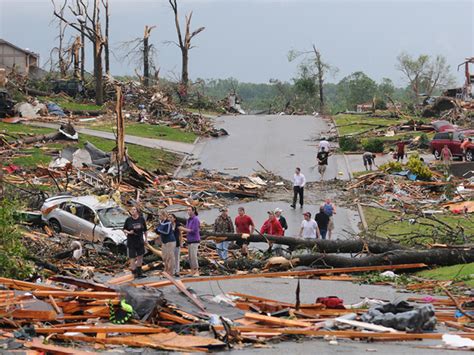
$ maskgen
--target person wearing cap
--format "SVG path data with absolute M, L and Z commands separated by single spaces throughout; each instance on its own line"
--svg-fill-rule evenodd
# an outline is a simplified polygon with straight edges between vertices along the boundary
M 301 170 L 298 166 L 295 170 L 295 173 L 293 177 L 293 201 L 292 205 L 289 205 L 293 208 L 297 207 L 296 206 L 297 197 L 299 196 L 299 201 L 301 208 L 303 207 L 304 189 L 304 188 L 306 181 L 305 177 L 301 172 Z
M 234 233 L 234 228 L 232 220 L 228 214 L 228 208 L 223 206 L 220 210 L 220 215 L 216 219 L 214 223 L 214 232 L 219 233 Z M 228 257 L 228 251 L 229 241 L 224 241 L 216 244 L 216 249 L 220 258 L 225 261 Z
M 283 236 L 284 232 L 282 227 L 279 221 L 276 219 L 275 214 L 273 211 L 268 211 L 268 218 L 264 223 L 261 228 L 260 231 L 261 234 L 266 234 L 274 236 Z
M 322 146 L 320 151 L 317 155 L 318 167 L 318 171 L 320 175 L 320 180 L 323 181 L 324 175 L 326 171 L 328 165 L 328 161 L 329 153 L 324 146 Z
M 244 207 L 238 207 L 238 217 L 237 215 L 234 221 L 237 233 L 242 234 L 251 235 L 255 229 L 255 225 L 251 217 L 246 214 Z M 241 252 L 243 256 L 247 256 L 248 252 L 248 246 L 249 242 L 245 239 L 236 242 L 241 248 Z
M 284 235 L 286 230 L 288 229 L 288 225 L 286 219 L 280 214 L 283 212 L 282 209 L 278 208 L 277 207 L 274 211 L 275 216 L 278 221 L 279 221 L 281 226 L 283 230 L 283 235 Z
M 302 215 L 304 216 L 304 220 L 302 222 L 300 231 L 299 236 L 305 239 L 316 239 L 320 237 L 320 234 L 317 222 L 316 221 L 311 219 L 311 214 L 310 212 L 306 212 Z

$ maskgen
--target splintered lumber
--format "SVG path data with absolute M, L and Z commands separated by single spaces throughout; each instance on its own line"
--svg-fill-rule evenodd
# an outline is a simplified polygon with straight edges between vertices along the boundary
M 35 331 L 40 334 L 55 333 L 78 332 L 83 333 L 139 333 L 144 334 L 169 332 L 168 328 L 156 327 L 149 327 L 129 325 L 110 325 L 104 324 L 100 326 L 86 326 L 84 325 L 76 327 L 59 327 L 47 328 L 41 327 L 35 328 Z
M 226 345 L 219 340 L 205 337 L 190 335 L 179 335 L 174 332 L 167 332 L 169 333 L 152 334 L 148 335 L 120 336 L 108 337 L 104 339 L 99 339 L 95 337 L 76 335 L 70 335 L 66 334 L 62 335 L 55 335 L 56 338 L 95 343 L 122 345 L 134 347 L 149 347 L 164 350 L 170 350 L 188 352 L 207 352 L 207 347 L 222 347 Z
M 195 295 L 191 294 L 188 290 L 180 280 L 176 280 L 170 275 L 166 272 L 162 272 L 163 276 L 164 276 L 181 292 L 187 297 L 191 300 L 191 302 L 195 304 L 201 311 L 206 312 L 205 306 L 202 303 Z
M 57 290 L 61 290 L 61 288 L 44 285 L 35 283 L 17 280 L 6 278 L 0 277 L 0 284 L 5 284 L 3 285 L 9 286 L 16 289 L 17 290 L 48 290 L 52 291 Z
M 287 327 L 301 327 L 306 328 L 312 326 L 312 324 L 307 322 L 295 320 L 290 320 L 271 316 L 267 316 L 254 313 L 245 313 L 244 317 L 248 319 L 254 320 L 262 323 L 280 326 Z
M 53 297 L 59 298 L 68 297 L 93 298 L 103 298 L 107 299 L 112 298 L 116 298 L 121 295 L 117 292 L 109 292 L 87 291 L 55 291 L 32 291 L 32 294 L 37 297 L 49 297 L 50 294 Z
M 372 271 L 394 270 L 405 269 L 417 269 L 424 268 L 428 265 L 421 263 L 415 264 L 387 265 L 360 267 L 350 267 L 327 269 L 319 269 L 292 271 L 247 274 L 233 275 L 228 275 L 205 277 L 184 278 L 180 281 L 184 283 L 217 281 L 235 279 L 265 278 L 290 277 L 290 276 L 297 277 L 312 276 L 343 273 L 354 273 Z M 162 287 L 172 285 L 171 281 L 157 281 L 159 282 L 138 283 L 134 286 Z
M 57 276 L 53 276 L 49 278 L 51 280 L 69 284 L 77 286 L 86 289 L 92 289 L 96 291 L 115 292 L 113 289 L 104 285 L 89 281 L 78 279 L 73 277 L 58 275 Z
M 107 284 L 112 285 L 117 285 L 125 283 L 134 280 L 134 275 L 130 272 L 129 272 L 124 275 L 114 278 L 108 281 Z M 162 263 L 160 262 L 156 262 L 142 266 L 142 270 L 144 271 L 148 271 L 160 265 Z
M 462 264 L 474 262 L 474 248 L 465 250 L 455 249 L 438 249 L 416 250 L 401 250 L 393 251 L 381 254 L 371 255 L 359 258 L 353 258 L 330 254 L 315 253 L 299 256 L 296 260 L 292 259 L 293 265 L 318 265 L 325 266 L 329 265 L 337 268 L 352 267 L 364 267 L 380 265 L 402 264 L 413 263 L 422 263 L 429 265 L 448 266 L 458 264 Z
M 333 336 L 337 338 L 366 339 L 372 339 L 370 338 L 389 340 L 393 339 L 396 340 L 407 340 L 430 339 L 442 339 L 443 333 L 408 333 L 404 332 L 390 333 L 386 333 L 362 331 L 342 330 L 329 331 L 297 328 L 268 328 L 256 326 L 236 326 L 231 329 L 243 332 L 262 332 L 267 333 L 278 332 L 289 335 L 304 335 L 318 337 Z M 474 339 L 474 332 L 464 333 L 458 332 L 460 333 L 448 333 L 453 335 L 457 335 L 471 339 Z M 223 326 L 218 325 L 213 327 L 219 331 L 224 330 Z
M 25 347 L 33 349 L 40 350 L 44 353 L 54 354 L 61 355 L 85 355 L 96 354 L 95 352 L 91 352 L 79 350 L 73 348 L 69 348 L 61 346 L 43 344 L 39 339 L 35 339 L 24 343 Z
M 380 241 L 357 239 L 341 240 L 343 239 L 329 240 L 318 239 L 314 240 L 307 240 L 295 237 L 286 237 L 266 235 L 251 235 L 246 238 L 242 238 L 242 234 L 232 233 L 219 233 L 208 231 L 202 231 L 200 234 L 203 239 L 223 238 L 228 241 L 247 241 L 251 242 L 266 243 L 270 242 L 276 244 L 286 245 L 294 248 L 298 247 L 302 247 L 310 249 L 316 248 L 320 253 L 357 253 L 368 249 L 371 253 L 378 254 L 394 250 L 403 250 L 407 248 L 398 243 L 387 241 Z
M 373 331 L 380 332 L 398 333 L 398 331 L 392 328 L 360 321 L 352 320 L 341 318 L 337 318 L 334 320 L 336 324 L 340 323 L 352 326 L 357 328 L 361 328 Z

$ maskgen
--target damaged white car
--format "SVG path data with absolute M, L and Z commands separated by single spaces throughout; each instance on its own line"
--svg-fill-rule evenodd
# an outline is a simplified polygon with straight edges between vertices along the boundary
M 75 197 L 68 195 L 62 195 L 46 199 L 41 209 L 42 216 L 42 220 L 47 223 L 53 228 L 55 232 L 64 232 L 92 242 L 100 242 L 109 247 L 126 245 L 126 236 L 122 230 L 125 221 L 129 214 L 111 199 L 103 199 L 93 195 L 87 196 Z M 150 240 L 157 236 L 153 233 L 148 233 L 149 239 Z

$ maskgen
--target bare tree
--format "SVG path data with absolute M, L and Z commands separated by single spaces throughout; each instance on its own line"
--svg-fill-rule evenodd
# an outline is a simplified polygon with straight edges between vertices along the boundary
M 109 11 L 109 0 L 101 0 L 103 6 L 105 10 L 105 27 L 104 50 L 105 58 L 104 56 L 105 62 L 105 71 L 108 76 L 110 73 L 110 63 L 109 42 L 109 18 L 110 20 Z
M 324 90 L 324 82 L 328 73 L 332 72 L 334 74 L 338 69 L 323 61 L 320 50 L 313 44 L 311 51 L 295 51 L 293 50 L 288 53 L 288 58 L 290 62 L 299 57 L 304 56 L 303 61 L 299 65 L 299 69 L 305 79 L 311 76 L 314 85 L 316 85 L 318 90 L 319 108 L 322 113 L 325 109 Z
M 58 41 L 58 46 L 53 48 L 51 51 L 51 63 L 52 67 L 55 63 L 53 59 L 54 52 L 55 54 L 56 52 L 58 60 L 56 64 L 59 70 L 60 76 L 62 78 L 66 78 L 67 74 L 68 65 L 65 56 L 67 52 L 64 48 L 64 41 L 65 33 L 67 26 L 63 21 L 59 20 L 58 26 L 58 35 L 56 38 Z M 64 0 L 58 8 L 58 12 L 64 17 L 64 11 L 67 5 L 67 0 Z
M 185 33 L 184 37 L 183 37 L 179 21 L 178 7 L 177 0 L 168 0 L 174 14 L 175 20 L 176 31 L 177 31 L 178 42 L 173 42 L 180 48 L 181 52 L 182 60 L 181 83 L 185 92 L 186 96 L 189 79 L 188 67 L 189 57 L 189 50 L 193 48 L 191 44 L 191 40 L 197 35 L 201 32 L 205 30 L 205 27 L 201 27 L 193 31 L 190 30 L 192 16 L 192 12 L 185 16 Z
M 433 58 L 427 55 L 421 55 L 415 59 L 406 53 L 401 53 L 397 58 L 397 69 L 402 72 L 407 79 L 413 93 L 415 102 L 420 95 L 423 94 L 430 96 L 438 89 L 442 89 L 447 87 L 453 83 L 453 78 L 450 72 L 450 67 L 446 62 L 445 56 L 439 55 Z
M 137 76 L 138 76 L 145 86 L 150 86 L 151 70 L 155 70 L 155 78 L 158 71 L 155 67 L 153 58 L 155 57 L 156 53 L 155 47 L 150 43 L 149 39 L 152 31 L 156 26 L 151 26 L 145 25 L 143 38 L 139 37 L 132 40 L 121 43 L 119 49 L 123 53 L 122 60 L 126 60 L 130 63 L 138 64 L 143 71 L 142 75 L 135 70 Z
M 54 10 L 54 15 L 69 26 L 77 31 L 92 42 L 94 50 L 94 74 L 95 80 L 96 102 L 97 105 L 102 105 L 104 101 L 103 92 L 103 71 L 102 54 L 105 41 L 101 28 L 101 18 L 100 14 L 101 10 L 101 5 L 100 0 L 93 0 L 92 8 L 85 0 L 76 0 L 76 8 L 69 6 L 70 11 L 75 18 L 75 21 L 70 21 L 66 19 L 65 15 L 58 12 L 55 5 L 54 0 L 50 0 L 53 2 Z

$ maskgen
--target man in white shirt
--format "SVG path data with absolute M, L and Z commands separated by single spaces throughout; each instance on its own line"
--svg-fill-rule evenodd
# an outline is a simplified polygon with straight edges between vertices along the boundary
M 301 168 L 297 167 L 293 178 L 293 191 L 294 193 L 293 198 L 293 202 L 291 206 L 293 208 L 297 207 L 296 206 L 297 197 L 299 196 L 299 201 L 301 208 L 303 207 L 304 187 L 306 182 L 305 177 L 301 172 Z
M 322 151 L 322 148 L 324 148 L 324 151 L 329 152 L 330 152 L 330 145 L 328 141 L 323 137 L 321 141 L 319 143 L 318 152 Z
M 320 237 L 320 234 L 318 226 L 316 221 L 312 219 L 311 218 L 311 214 L 310 212 L 306 212 L 302 215 L 304 216 L 304 220 L 302 222 L 300 231 L 299 236 L 305 239 L 316 239 Z

